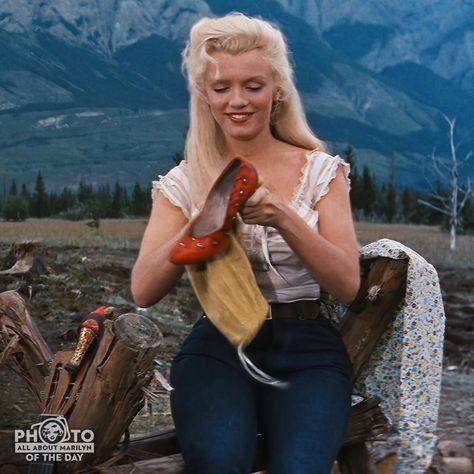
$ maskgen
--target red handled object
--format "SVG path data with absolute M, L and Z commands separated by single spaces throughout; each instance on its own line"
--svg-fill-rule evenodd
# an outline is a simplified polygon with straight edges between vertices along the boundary
M 64 368 L 70 372 L 72 376 L 76 375 L 79 369 L 81 363 L 86 353 L 96 339 L 98 337 L 102 334 L 104 321 L 113 314 L 113 308 L 111 307 L 101 306 L 83 318 L 79 330 L 78 340 L 74 354 L 70 360 L 64 367 Z

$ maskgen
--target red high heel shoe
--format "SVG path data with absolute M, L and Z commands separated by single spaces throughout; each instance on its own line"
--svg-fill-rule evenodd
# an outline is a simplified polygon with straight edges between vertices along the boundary
M 234 158 L 225 168 L 213 185 L 209 193 L 202 210 L 190 226 L 188 232 L 172 249 L 170 253 L 170 261 L 176 264 L 191 264 L 201 262 L 226 249 L 229 243 L 229 237 L 233 220 L 238 212 L 242 209 L 245 203 L 255 191 L 258 185 L 258 178 L 256 170 L 252 164 L 240 158 Z

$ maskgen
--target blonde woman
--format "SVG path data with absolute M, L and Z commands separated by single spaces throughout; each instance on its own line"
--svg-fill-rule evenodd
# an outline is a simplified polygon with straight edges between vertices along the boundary
M 265 323 L 246 351 L 259 367 L 289 384 L 285 389 L 259 383 L 248 375 L 240 364 L 235 350 L 204 315 L 196 324 L 171 365 L 171 381 L 174 388 L 171 398 L 172 412 L 187 471 L 191 473 L 251 473 L 257 431 L 264 431 L 269 454 L 269 472 L 273 474 L 328 474 L 339 449 L 350 414 L 350 363 L 339 333 L 319 312 L 321 287 L 342 301 L 349 302 L 356 296 L 359 285 L 358 249 L 350 209 L 348 167 L 340 158 L 327 154 L 324 145 L 309 129 L 293 79 L 285 41 L 280 31 L 268 22 L 235 13 L 221 18 L 203 18 L 194 25 L 183 58 L 188 77 L 190 96 L 190 125 L 183 162 L 154 184 L 153 209 L 132 274 L 132 292 L 138 306 L 150 306 L 165 296 L 182 274 L 183 267 L 170 262 L 169 253 L 202 205 L 212 183 L 230 160 L 237 156 L 252 163 L 263 182 L 246 204 L 242 212 L 245 248 L 261 292 L 271 305 L 273 318 Z

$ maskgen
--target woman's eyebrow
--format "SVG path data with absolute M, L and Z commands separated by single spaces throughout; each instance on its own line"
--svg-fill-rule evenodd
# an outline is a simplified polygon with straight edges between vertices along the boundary
M 255 75 L 257 76 L 253 76 L 245 80 L 247 81 L 244 82 L 259 81 L 263 81 L 267 80 L 267 78 L 261 75 Z
M 244 83 L 255 81 L 266 81 L 265 77 L 261 75 L 255 75 L 244 79 L 243 82 Z M 220 84 L 228 84 L 233 81 L 226 79 L 222 78 L 218 78 L 212 81 L 211 82 L 211 86 L 214 86 Z

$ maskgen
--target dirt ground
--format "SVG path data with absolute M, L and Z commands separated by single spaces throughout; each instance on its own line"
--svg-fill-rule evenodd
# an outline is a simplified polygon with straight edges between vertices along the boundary
M 52 351 L 71 350 L 75 345 L 75 331 L 82 316 L 100 305 L 110 305 L 115 307 L 118 314 L 129 312 L 141 312 L 154 319 L 163 333 L 164 338 L 158 360 L 161 373 L 167 378 L 171 359 L 199 313 L 199 307 L 186 280 L 182 280 L 172 292 L 159 304 L 147 310 L 139 309 L 133 304 L 129 289 L 129 276 L 137 251 L 130 249 L 110 249 L 87 247 L 48 247 L 45 257 L 53 272 L 31 281 L 8 276 L 0 276 L 0 292 L 11 289 L 20 290 L 29 301 L 30 312 Z M 444 374 L 438 434 L 440 439 L 460 439 L 474 452 L 474 291 L 474 268 L 438 268 L 443 292 L 447 317 Z M 13 371 L 2 369 L 0 373 L 0 473 L 3 463 L 24 464 L 24 459 L 13 452 L 13 429 L 26 428 L 36 421 L 37 407 L 24 382 Z M 167 395 L 162 395 L 159 401 L 148 402 L 132 424 L 131 434 L 144 433 L 170 427 L 172 423 Z M 9 245 L 0 243 L 0 267 L 3 257 L 8 253 Z

